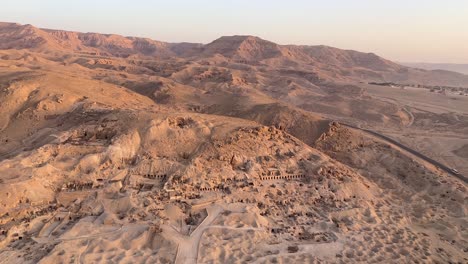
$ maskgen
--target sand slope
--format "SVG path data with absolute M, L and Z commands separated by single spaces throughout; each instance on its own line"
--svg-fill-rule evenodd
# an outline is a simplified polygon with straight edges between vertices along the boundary
M 406 68 L 372 54 L 341 50 L 323 46 L 283 46 L 251 36 L 223 37 L 208 44 L 172 44 L 132 37 L 42 29 L 27 25 L 0 22 L 0 263 L 406 263 L 467 263 L 467 193 L 466 184 L 396 147 L 361 131 L 338 125 L 338 121 L 379 131 L 451 166 L 450 161 L 460 168 L 466 161 L 467 112 L 464 95 L 438 92 L 417 88 L 401 88 L 367 85 L 362 82 L 402 80 L 419 84 L 467 85 L 466 76 L 445 72 L 433 72 Z

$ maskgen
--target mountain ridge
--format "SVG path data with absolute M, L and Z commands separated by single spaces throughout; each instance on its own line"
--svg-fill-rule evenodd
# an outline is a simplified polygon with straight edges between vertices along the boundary
M 174 44 L 118 35 L 38 29 L 30 25 L 0 24 L 0 260 L 9 263 L 119 262 L 132 263 L 251 263 L 380 263 L 388 259 L 402 262 L 467 263 L 465 240 L 467 191 L 464 183 L 421 155 L 439 160 L 466 175 L 465 163 L 468 152 L 468 89 L 423 89 L 367 84 L 372 81 L 455 83 L 463 81 L 462 75 L 440 71 L 431 72 L 404 67 L 370 53 L 347 51 L 324 46 L 283 46 L 252 36 L 226 36 L 207 44 Z
M 425 69 L 426 70 L 442 70 L 461 73 L 462 74 L 468 75 L 468 63 L 444 63 L 412 62 L 400 62 L 401 64 L 409 67 Z
M 152 57 L 164 59 L 169 58 L 196 59 L 213 58 L 217 56 L 227 60 L 245 64 L 253 64 L 289 68 L 299 65 L 303 68 L 307 68 L 329 80 L 347 81 L 390 82 L 413 84 L 445 85 L 454 86 L 468 86 L 468 76 L 452 72 L 429 71 L 407 67 L 383 58 L 373 53 L 367 53 L 351 50 L 345 50 L 322 45 L 311 46 L 303 45 L 282 45 L 250 35 L 223 36 L 207 44 L 187 43 L 171 43 L 154 40 L 147 38 L 129 37 L 113 34 L 87 33 L 52 29 L 41 29 L 28 24 L 24 25 L 2 22 L 0 26 L 0 49 L 27 49 L 39 52 L 53 51 L 82 53 L 86 54 L 128 58 L 139 58 Z

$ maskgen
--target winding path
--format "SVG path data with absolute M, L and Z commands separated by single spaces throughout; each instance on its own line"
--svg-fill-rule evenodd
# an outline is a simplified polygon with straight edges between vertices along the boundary
M 175 261 L 176 264 L 188 264 L 197 262 L 198 254 L 198 249 L 201 238 L 205 230 L 217 217 L 223 210 L 223 208 L 219 206 L 214 206 L 207 208 L 208 215 L 198 227 L 192 232 L 190 236 L 184 236 L 179 233 L 171 227 L 166 227 L 162 229 L 164 229 L 173 235 L 173 236 L 179 243 L 178 249 Z
M 409 123 L 405 126 L 408 127 L 409 127 L 413 125 L 415 118 L 413 114 L 409 109 L 408 107 L 404 106 L 402 109 L 408 114 L 410 118 Z
M 197 263 L 200 241 L 204 232 L 209 229 L 213 228 L 220 229 L 237 230 L 241 230 L 245 231 L 248 230 L 261 231 L 265 230 L 261 228 L 251 227 L 236 227 L 220 225 L 211 225 L 216 219 L 225 209 L 225 208 L 220 205 L 213 205 L 207 208 L 208 215 L 202 222 L 191 234 L 190 236 L 186 236 L 179 233 L 174 227 L 169 225 L 165 225 L 161 226 L 165 233 L 173 240 L 178 243 L 178 247 L 176 256 L 175 261 L 176 264 L 192 264 Z M 240 213 L 245 211 L 241 210 Z M 237 212 L 235 210 L 231 212 Z

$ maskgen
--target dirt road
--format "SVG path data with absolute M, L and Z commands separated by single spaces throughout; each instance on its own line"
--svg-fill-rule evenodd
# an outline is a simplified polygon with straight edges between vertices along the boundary
M 453 172 L 451 168 L 442 164 L 441 163 L 430 158 L 421 153 L 402 144 L 393 139 L 374 131 L 357 127 L 355 126 L 343 123 L 339 123 L 341 124 L 348 127 L 359 130 L 377 137 L 386 141 L 386 142 L 396 146 L 425 161 L 428 162 L 442 170 L 456 177 L 466 183 L 468 183 L 468 178 L 465 176 L 458 173 Z

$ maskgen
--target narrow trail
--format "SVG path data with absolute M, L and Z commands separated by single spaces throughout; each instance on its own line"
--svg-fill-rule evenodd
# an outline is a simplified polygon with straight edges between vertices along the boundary
M 80 253 L 78 257 L 78 263 L 81 264 L 85 263 L 82 258 L 84 252 L 85 253 L 87 251 L 90 243 L 90 241 L 88 238 L 87 243 L 84 250 L 81 252 Z
M 265 231 L 261 228 L 249 227 L 242 227 L 238 228 L 229 226 L 217 225 L 211 225 L 221 213 L 225 210 L 222 206 L 218 205 L 213 205 L 206 208 L 208 215 L 202 222 L 191 234 L 190 236 L 186 236 L 179 233 L 173 226 L 169 225 L 165 225 L 161 226 L 167 236 L 174 241 L 178 243 L 178 247 L 177 252 L 175 259 L 175 264 L 190 264 L 197 263 L 198 257 L 198 253 L 201 239 L 204 232 L 209 229 L 219 229 L 236 230 L 245 231 L 249 230 L 260 231 Z M 242 209 L 240 212 L 244 212 Z
M 409 115 L 410 119 L 409 123 L 405 126 L 408 127 L 412 126 L 415 120 L 415 118 L 413 114 L 409 109 L 407 106 L 404 106 L 402 109 Z
M 122 226 L 118 228 L 117 229 L 106 232 L 98 233 L 89 235 L 72 237 L 68 238 L 55 238 L 55 239 L 47 237 L 33 237 L 33 240 L 38 243 L 47 243 L 51 242 L 51 241 L 56 243 L 58 242 L 69 241 L 87 239 L 92 239 L 102 237 L 104 237 L 121 232 L 136 230 L 144 230 L 148 228 L 147 226 Z
M 208 215 L 203 221 L 192 233 L 189 237 L 185 237 L 179 234 L 178 236 L 179 244 L 175 262 L 177 264 L 191 264 L 197 262 L 198 254 L 198 249 L 201 238 L 204 232 L 208 227 L 217 217 L 223 210 L 223 208 L 219 206 L 213 206 L 208 208 L 207 209 Z M 173 230 L 174 231 L 178 233 L 177 231 Z

